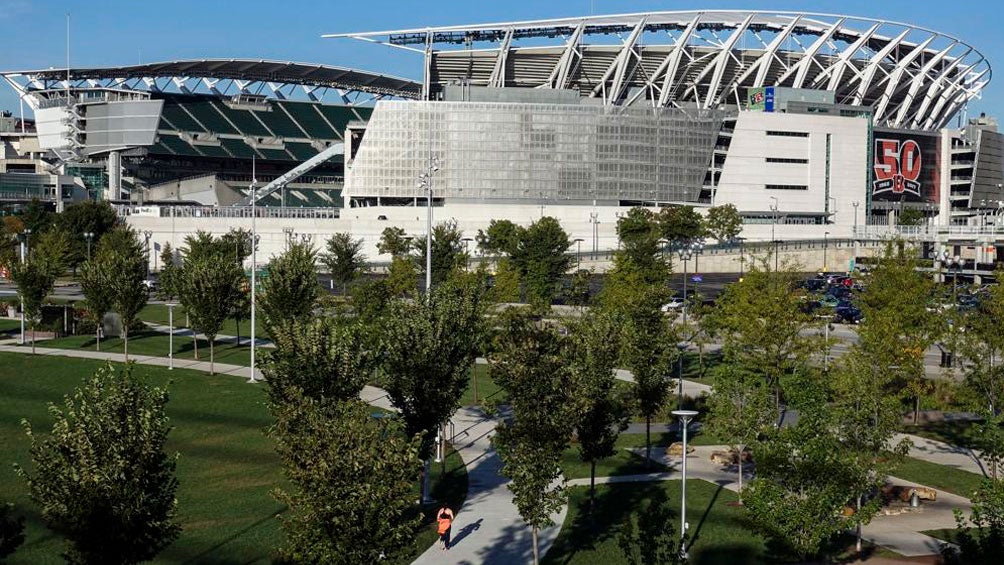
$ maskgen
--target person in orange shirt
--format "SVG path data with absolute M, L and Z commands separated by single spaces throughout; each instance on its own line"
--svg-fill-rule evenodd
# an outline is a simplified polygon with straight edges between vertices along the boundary
M 448 550 L 450 545 L 450 539 L 452 523 L 454 519 L 454 513 L 445 503 L 436 513 L 436 517 L 438 525 L 438 532 L 443 550 Z

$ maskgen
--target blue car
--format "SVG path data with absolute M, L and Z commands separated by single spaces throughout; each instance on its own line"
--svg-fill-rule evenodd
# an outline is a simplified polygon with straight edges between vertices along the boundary
M 859 308 L 848 301 L 841 301 L 834 310 L 835 315 L 834 320 L 837 323 L 859 324 L 863 319 L 863 314 Z

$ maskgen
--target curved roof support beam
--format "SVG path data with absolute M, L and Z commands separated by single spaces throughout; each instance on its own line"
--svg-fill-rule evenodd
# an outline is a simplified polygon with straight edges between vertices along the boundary
M 580 43 L 585 29 L 585 21 L 579 23 L 566 43 L 564 50 L 558 62 L 552 71 L 546 83 L 549 87 L 557 89 L 564 89 L 575 67 L 581 60 L 582 56 Z
M 604 102 L 608 104 L 615 102 L 620 98 L 628 68 L 633 58 L 637 58 L 635 47 L 646 26 L 646 18 L 642 17 L 633 28 L 629 36 L 623 43 L 618 55 L 607 69 L 597 85 L 591 93 L 591 97 L 604 93 Z M 611 82 L 608 89 L 607 85 L 609 80 Z
M 888 78 L 885 90 L 880 98 L 874 113 L 875 118 L 881 120 L 885 119 L 885 113 L 893 94 L 897 91 L 900 81 L 907 69 L 927 48 L 933 41 L 935 37 L 931 36 L 919 44 L 904 57 L 898 60 L 898 63 L 892 73 Z
M 488 82 L 488 86 L 497 88 L 501 88 L 505 86 L 505 80 L 506 66 L 513 39 L 513 28 L 508 29 L 498 50 L 494 67 Z
M 892 121 L 894 127 L 901 127 L 903 123 L 907 118 L 907 114 L 915 99 L 917 94 L 925 83 L 927 83 L 931 72 L 960 42 L 954 41 L 950 45 L 928 60 L 910 82 L 907 93 L 898 105 L 895 118 Z
M 687 26 L 685 30 L 679 37 L 671 50 L 653 76 L 653 80 L 657 79 L 662 74 L 663 80 L 658 101 L 658 107 L 663 107 L 667 106 L 674 88 L 674 81 L 684 54 L 692 36 L 700 22 L 702 14 L 698 14 Z
M 940 92 L 945 88 L 948 82 L 948 78 L 962 62 L 965 56 L 957 57 L 945 68 L 941 72 L 938 77 L 933 80 L 931 85 L 927 88 L 927 92 L 917 112 L 916 112 L 912 123 L 914 128 L 920 127 L 922 118 L 927 115 L 928 109 L 935 100 Z M 966 55 L 973 49 L 970 47 Z M 962 71 L 964 73 L 969 71 Z
M 838 30 L 840 30 L 846 18 L 840 18 L 830 26 L 825 32 L 821 34 L 803 54 L 800 60 L 786 70 L 774 83 L 780 85 L 793 75 L 795 75 L 794 84 L 802 85 L 815 56 L 831 39 Z
M 980 80 L 990 71 L 988 67 L 974 77 L 969 76 L 969 68 L 962 72 L 958 78 L 947 87 L 931 112 L 925 124 L 925 129 L 930 129 L 936 126 L 940 127 L 951 119 L 955 110 L 969 99 L 976 97 L 976 93 L 981 85 Z M 974 84 L 978 88 L 972 91 L 967 90 L 965 84 Z M 960 96 L 961 100 L 956 101 Z
M 766 48 L 765 52 L 733 82 L 737 85 L 741 85 L 756 71 L 756 77 L 753 83 L 752 87 L 759 87 L 764 86 L 764 82 L 769 71 L 776 57 L 776 53 L 783 43 L 788 39 L 795 28 L 801 22 L 802 16 L 798 15 L 779 33 L 775 37 Z
M 709 73 L 712 75 L 702 107 L 709 108 L 718 103 L 719 99 L 718 93 L 729 59 L 734 57 L 732 50 L 747 30 L 755 14 L 749 14 L 722 45 L 713 63 L 706 67 L 694 81 L 696 90 Z
M 888 42 L 884 47 L 874 54 L 865 67 L 858 75 L 859 81 L 858 88 L 852 104 L 857 105 L 861 105 L 870 88 L 875 75 L 884 59 L 900 46 L 902 42 L 911 30 L 908 29 L 903 31 L 894 39 Z
M 837 56 L 837 60 L 821 73 L 818 78 L 814 81 L 814 85 L 818 87 L 828 76 L 829 80 L 827 87 L 828 90 L 835 91 L 839 88 L 841 81 L 846 70 L 851 66 L 850 62 L 854 57 L 857 52 L 861 50 L 874 35 L 881 25 L 877 23 L 872 26 Z

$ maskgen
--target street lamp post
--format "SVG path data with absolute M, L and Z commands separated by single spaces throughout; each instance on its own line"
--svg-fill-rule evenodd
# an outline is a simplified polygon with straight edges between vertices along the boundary
M 778 211 L 779 209 L 777 197 L 771 196 L 770 199 L 774 202 L 769 206 L 773 214 L 772 229 L 772 241 L 774 245 L 775 267 L 775 272 L 778 270 L 778 242 L 776 238 L 776 233 L 775 231 L 778 218 Z
M 150 242 L 153 232 L 149 230 L 144 230 L 143 233 L 145 241 L 146 267 L 146 275 L 149 279 L 150 269 L 150 259 L 151 253 Z
M 593 241 L 593 245 L 592 250 L 593 259 L 596 260 L 598 251 L 598 224 L 599 224 L 597 212 L 590 212 L 590 222 L 592 226 Z
M 24 229 L 20 236 L 20 260 L 23 265 L 27 261 L 28 251 L 28 241 L 31 233 L 31 229 Z M 20 345 L 25 345 L 25 328 L 24 305 L 23 297 L 21 301 L 20 328 L 20 337 L 19 341 Z
M 576 258 L 577 260 L 576 264 L 576 268 L 578 271 L 581 267 L 581 244 L 584 240 L 580 238 L 575 238 L 574 242 L 577 246 Z
M 179 304 L 170 302 L 165 304 L 169 310 L 169 364 L 168 369 L 173 371 L 173 338 L 174 334 L 173 315 L 173 309 Z
M 744 248 L 744 244 L 745 238 L 741 237 L 736 238 L 738 239 L 740 246 L 740 268 L 739 281 L 742 282 L 744 275 L 744 261 L 745 257 Z
M 469 269 L 470 267 L 470 258 L 469 245 L 473 240 L 473 238 L 467 237 L 461 239 L 464 245 L 465 261 L 465 267 Z
M 677 409 L 671 413 L 680 419 L 682 431 L 682 470 L 681 493 L 681 513 L 680 511 L 681 523 L 680 557 L 687 560 L 687 540 L 686 535 L 688 528 L 688 523 L 686 517 L 686 492 L 687 470 L 687 444 L 689 423 L 698 415 L 698 411 Z
M 252 179 L 250 188 L 251 196 L 251 210 L 252 216 L 251 225 L 252 239 L 251 244 L 252 248 L 251 253 L 251 274 L 250 297 L 251 310 L 250 319 L 250 374 L 248 382 L 252 384 L 256 382 L 255 369 L 256 371 L 256 333 L 255 329 L 256 323 L 256 254 L 260 238 L 256 231 L 256 207 L 257 193 L 255 168 L 253 159 Z
M 858 216 L 857 214 L 860 203 L 859 201 L 853 201 L 852 205 L 854 209 L 854 234 L 857 238 L 858 220 Z
M 83 235 L 86 241 L 87 249 L 87 260 L 90 260 L 91 256 L 91 245 L 95 234 L 92 232 L 84 232 Z
M 823 271 L 824 273 L 828 272 L 827 263 L 828 238 L 829 233 L 830 232 L 826 231 L 824 233 L 824 244 L 823 267 Z
M 418 188 L 424 189 L 427 195 L 427 219 L 426 242 L 426 293 L 430 294 L 432 286 L 432 236 L 433 214 L 433 176 L 440 168 L 438 159 L 432 156 L 430 147 L 430 153 L 427 173 L 422 173 L 419 177 Z

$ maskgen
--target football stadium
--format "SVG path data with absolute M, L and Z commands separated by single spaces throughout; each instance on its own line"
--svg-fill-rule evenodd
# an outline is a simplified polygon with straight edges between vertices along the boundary
M 425 207 L 432 204 L 437 221 L 454 221 L 470 237 L 498 217 L 525 223 L 545 215 L 557 217 L 571 234 L 596 250 L 616 247 L 615 219 L 631 206 L 736 206 L 743 218 L 745 239 L 860 238 L 885 234 L 908 211 L 921 219 L 918 230 L 984 231 L 997 225 L 1004 202 L 1004 141 L 992 116 L 969 116 L 968 105 L 992 79 L 990 61 L 965 40 L 910 24 L 831 14 L 711 10 L 650 13 L 330 34 L 322 40 L 377 43 L 414 64 L 413 79 L 353 68 L 351 60 L 320 64 L 248 59 L 200 59 L 116 67 L 5 71 L 0 75 L 22 100 L 22 107 L 0 118 L 0 204 L 11 206 L 36 198 L 58 205 L 83 198 L 109 199 L 133 225 L 173 244 L 195 229 L 217 232 L 249 224 L 253 197 L 265 252 L 278 248 L 293 233 L 319 238 L 345 230 L 365 239 L 367 254 L 376 258 L 375 240 L 385 227 L 395 224 L 416 235 L 425 233 Z

